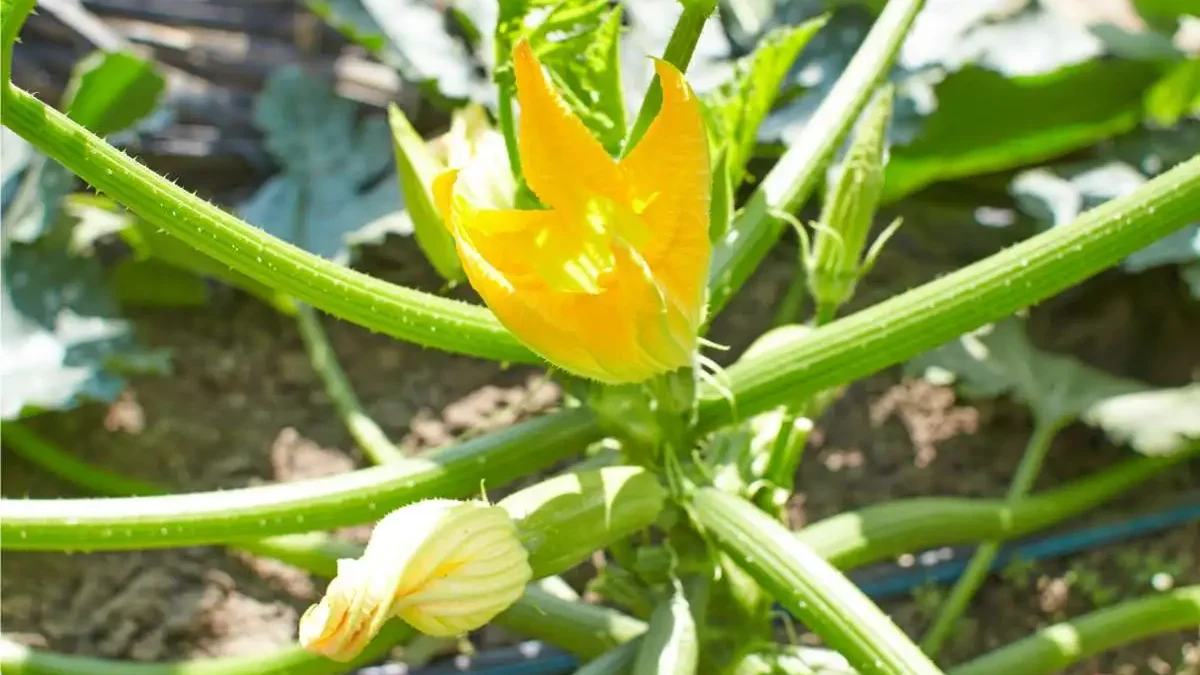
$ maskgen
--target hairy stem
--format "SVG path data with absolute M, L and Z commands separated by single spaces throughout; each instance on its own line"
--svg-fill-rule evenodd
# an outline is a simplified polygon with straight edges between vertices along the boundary
M 153 225 L 217 261 L 258 282 L 336 316 L 392 336 L 426 346 L 500 361 L 533 362 L 539 361 L 484 308 L 393 285 L 342 266 L 280 240 L 201 199 L 154 172 L 24 91 L 8 86 L 2 95 L 3 123 L 52 158 Z
M 802 337 L 780 340 L 751 358 L 735 364 L 725 371 L 722 383 L 734 396 L 731 402 L 715 386 L 702 393 L 700 420 L 702 429 L 715 429 L 733 420 L 735 408 L 740 416 L 749 416 L 786 402 L 868 376 L 981 326 L 1046 299 L 1119 262 L 1123 258 L 1194 221 L 1200 210 L 1200 157 L 1191 158 L 1148 182 L 1134 192 L 1088 211 L 1072 223 L 1053 228 L 980 261 L 859 312 L 820 327 Z
M 489 489 L 550 466 L 576 452 L 600 434 L 592 415 L 578 409 L 518 424 L 504 430 L 393 465 L 373 467 L 331 477 L 298 482 L 205 493 L 107 499 L 0 500 L 0 531 L 6 550 L 104 550 L 182 546 L 326 529 L 373 520 L 404 504 L 428 497 L 460 497 L 477 493 L 483 480 Z

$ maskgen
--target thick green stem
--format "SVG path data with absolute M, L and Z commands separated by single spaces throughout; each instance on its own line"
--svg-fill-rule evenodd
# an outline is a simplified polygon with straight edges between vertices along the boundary
M 536 637 L 561 647 L 584 659 L 593 658 L 644 633 L 647 627 L 646 623 L 610 608 L 560 598 L 539 588 L 535 585 L 529 585 L 523 599 L 496 618 L 498 624 L 521 635 Z
M 704 391 L 700 409 L 700 425 L 708 431 L 733 421 L 735 408 L 742 417 L 752 415 L 789 400 L 793 400 L 864 377 L 1054 295 L 1119 262 L 1123 258 L 1194 221 L 1200 210 L 1200 157 L 1194 157 L 1151 180 L 1135 192 L 1092 209 L 1072 223 L 1048 230 L 987 258 L 862 311 L 823 326 L 799 338 L 779 340 L 750 359 L 731 365 L 723 374 L 722 383 L 734 396 L 736 407 L 715 387 Z
M 208 493 L 110 499 L 0 500 L 0 534 L 7 550 L 100 550 L 184 546 L 332 528 L 374 520 L 404 504 L 428 497 L 460 497 L 477 493 L 483 480 L 490 489 L 563 460 L 600 435 L 592 414 L 576 409 L 515 425 L 504 430 L 397 464 L 369 468 L 329 478 Z
M 143 663 L 66 655 L 30 648 L 5 638 L 0 638 L 0 669 L 6 675 L 262 675 L 266 673 L 286 673 L 290 675 L 337 675 L 374 662 L 385 656 L 392 646 L 412 635 L 414 631 L 398 620 L 393 620 L 384 626 L 381 632 L 351 664 L 336 662 L 308 652 L 296 645 L 264 655 L 226 657 L 163 663 Z
M 710 536 L 785 608 L 842 655 L 863 675 L 926 675 L 941 673 L 894 623 L 853 584 L 779 523 L 745 500 L 713 488 L 701 488 L 694 493 L 690 510 L 700 528 Z
M 2 94 L 3 123 L 52 158 L 153 225 L 251 279 L 336 316 L 398 338 L 434 348 L 501 361 L 533 363 L 539 361 L 484 308 L 396 286 L 336 264 L 276 238 L 197 197 L 154 172 L 24 91 L 10 87 Z
M 951 634 L 953 628 L 967 608 L 971 599 L 984 581 L 1003 542 L 1001 539 L 991 539 L 981 544 L 973 554 L 963 574 L 956 582 L 949 597 L 943 605 L 922 641 L 922 649 L 932 658 L 937 658 L 946 640 Z M 1011 504 L 1017 504 L 1032 490 L 1053 440 L 1066 420 L 1048 422 L 1037 422 L 1007 493 L 1007 501 Z
M 662 58 L 673 65 L 681 72 L 686 71 L 705 24 L 716 7 L 716 2 L 709 0 L 696 0 L 683 3 L 683 11 L 672 33 Z M 662 91 L 657 75 L 655 75 L 646 93 L 638 114 L 624 144 L 623 154 L 628 154 L 642 137 L 659 111 L 661 105 Z
M 296 320 L 313 369 L 321 379 L 330 398 L 348 432 L 371 461 L 376 464 L 386 464 L 406 461 L 407 457 L 400 448 L 390 441 L 386 434 L 365 411 L 345 373 L 342 369 L 316 314 L 309 306 L 301 304 L 297 307 Z
M 548 577 L 528 587 L 524 597 L 494 621 L 515 632 L 551 642 L 582 658 L 592 658 L 641 634 L 647 628 L 645 623 L 612 609 L 576 602 L 577 597 L 567 597 L 543 589 L 542 585 L 570 588 L 557 577 Z M 62 478 L 101 494 L 121 495 L 123 489 L 136 488 L 147 494 L 164 493 L 158 486 L 129 479 L 83 462 L 18 423 L 6 423 L 3 427 L 5 444 L 34 463 Z M 362 546 L 336 540 L 323 533 L 314 532 L 276 537 L 255 541 L 241 541 L 230 548 L 279 560 L 319 576 L 332 577 L 337 573 L 337 559 L 360 557 Z M 628 483 L 637 492 L 648 492 L 640 484 Z M 623 508 L 619 512 L 627 514 L 630 510 Z M 616 518 L 616 509 L 609 513 Z
M 949 675 L 1049 675 L 1060 672 L 1084 658 L 1156 635 L 1197 628 L 1200 624 L 1200 586 L 1189 586 L 1153 596 L 1121 603 L 1041 630 L 1028 637 L 949 670 Z
M 755 270 L 782 233 L 784 224 L 773 213 L 794 211 L 808 199 L 834 150 L 841 143 L 879 82 L 884 79 L 903 40 L 924 0 L 890 0 L 847 67 L 797 139 L 767 175 L 714 250 L 709 279 L 711 318 L 719 313 Z
M 803 528 L 796 536 L 836 567 L 846 570 L 922 549 L 975 542 L 987 539 L 1008 539 L 1040 530 L 1084 512 L 1175 466 L 1200 454 L 1200 443 L 1171 457 L 1140 457 L 1119 463 L 1112 467 L 1071 483 L 1013 503 L 1002 500 L 930 497 L 895 500 L 836 515 Z

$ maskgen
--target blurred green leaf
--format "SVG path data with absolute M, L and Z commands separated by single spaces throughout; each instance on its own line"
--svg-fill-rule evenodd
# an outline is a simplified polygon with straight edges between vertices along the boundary
M 570 106 L 611 154 L 617 154 L 626 132 L 625 108 L 620 67 L 621 7 L 611 8 L 608 0 L 514 0 L 501 3 L 496 23 L 494 43 L 499 61 L 494 67 L 494 78 L 499 83 L 512 84 L 511 55 L 512 48 L 522 39 L 527 39 L 541 62 L 549 71 Z
M 326 84 L 309 77 L 299 67 L 288 67 L 273 74 L 259 102 L 255 120 L 266 135 L 266 145 L 282 165 L 283 173 L 271 179 L 238 209 L 244 219 L 272 234 L 309 251 L 344 264 L 350 263 L 352 246 L 381 242 L 389 233 L 411 234 L 411 227 L 397 185 L 387 121 L 377 116 L 358 123 L 354 103 L 336 96 Z
M 157 270 L 171 277 L 175 277 L 174 272 L 169 272 L 154 263 L 160 263 L 177 270 L 185 270 L 195 275 L 217 279 L 252 294 L 283 313 L 294 312 L 294 304 L 279 295 L 275 290 L 247 277 L 212 259 L 139 218 L 130 216 L 125 227 L 120 232 L 122 238 L 134 251 L 134 262 L 149 265 L 149 267 L 133 274 L 145 275 Z M 181 303 L 186 304 L 192 290 L 177 298 Z M 183 282 L 169 280 L 165 282 L 183 286 Z M 120 209 L 113 203 L 110 208 Z
M 202 307 L 208 302 L 208 292 L 204 279 L 188 270 L 177 267 L 160 260 L 131 258 L 120 261 L 108 274 L 108 282 L 118 302 L 124 307 Z
M 1130 193 L 1151 177 L 1168 169 L 1200 152 L 1200 122 L 1186 121 L 1176 128 L 1168 130 L 1142 130 L 1120 137 L 1112 144 L 1092 150 L 1084 158 L 1023 171 L 1014 178 L 1011 188 L 1020 208 L 1049 227 L 1071 222 L 1082 213 L 1107 201 Z M 1127 272 L 1138 272 L 1154 267 L 1200 260 L 1200 221 L 1199 224 L 1183 228 L 1126 258 L 1121 265 Z
M 44 241 L 31 244 L 11 243 L 5 256 L 0 284 L 0 374 L 4 395 L 0 405 L 3 419 L 11 419 L 40 411 L 70 408 L 87 400 L 111 401 L 124 389 L 124 381 L 116 372 L 164 372 L 167 368 L 163 353 L 143 350 L 136 344 L 130 323 L 119 317 L 118 307 L 107 291 L 100 266 L 94 259 L 77 257 Z
M 61 103 L 67 115 L 96 134 L 105 136 L 129 127 L 153 111 L 163 90 L 164 82 L 151 63 L 127 53 L 98 51 L 79 62 L 73 70 Z M 4 138 L 5 156 L 5 190 L 3 240 L 29 243 L 44 235 L 60 217 L 59 204 L 76 186 L 76 177 L 58 163 L 36 152 L 23 140 L 6 130 Z
M 753 53 L 737 61 L 735 77 L 704 97 L 710 120 L 710 130 L 715 138 L 714 147 L 723 148 L 731 185 L 735 187 L 741 184 L 747 163 L 753 156 L 760 126 L 774 106 L 785 79 L 800 53 L 824 24 L 824 20 L 811 20 L 797 26 L 778 29 L 767 34 Z
M 970 66 L 948 77 L 937 89 L 938 103 L 936 111 L 926 118 L 917 137 L 910 143 L 893 147 L 887 171 L 884 201 L 893 201 L 937 181 L 1014 168 L 1028 163 L 1055 157 L 1134 128 L 1140 121 L 1143 91 L 1157 78 L 1157 66 L 1129 61 L 1096 61 L 1066 68 L 1047 75 L 1008 79 L 997 73 Z
M 969 334 L 909 361 L 905 371 L 940 384 L 954 383 L 961 392 L 972 398 L 990 398 L 1008 396 L 1027 405 L 1039 420 L 1048 423 L 1067 421 L 1077 418 L 1097 402 L 1113 396 L 1144 390 L 1144 386 L 1139 383 L 1115 377 L 1087 365 L 1071 357 L 1042 351 L 1029 342 L 1022 319 L 1012 318 Z
M 78 63 L 73 72 L 73 77 L 64 96 L 65 114 L 97 135 L 105 136 L 129 127 L 154 110 L 166 83 L 151 63 L 131 54 L 120 52 L 96 52 Z
M 407 81 L 431 84 L 436 92 L 445 98 L 482 101 L 490 96 L 486 82 L 466 45 L 451 33 L 452 13 L 443 8 L 446 3 L 437 3 L 426 0 L 305 0 L 305 5 L 348 39 L 364 47 L 382 62 L 396 69 Z
M 1133 392 L 1104 399 L 1090 406 L 1083 415 L 1083 422 L 1102 429 L 1116 442 L 1128 444 L 1140 453 L 1150 455 L 1167 455 L 1183 449 L 1194 441 L 1200 440 L 1200 383 L 1178 388 Z
M 1194 58 L 1177 64 L 1147 91 L 1145 102 L 1147 115 L 1155 124 L 1163 127 L 1170 127 L 1180 122 L 1185 115 L 1200 118 L 1200 58 Z
M 397 106 L 391 105 L 388 114 L 400 186 L 412 221 L 415 237 L 426 257 L 442 277 L 450 281 L 462 281 L 464 275 L 454 242 L 437 210 L 432 190 L 433 181 L 445 167 L 439 164 L 422 137 L 418 134 L 402 111 Z
M 550 71 L 571 106 L 610 154 L 617 154 L 626 133 L 625 107 L 620 73 L 619 50 L 622 11 L 619 6 L 606 12 L 597 14 L 583 13 L 577 20 L 557 21 L 554 10 L 543 24 L 555 23 L 550 31 L 537 30 L 535 34 L 541 37 L 550 34 L 557 36 L 553 41 L 545 40 L 531 44 Z M 591 3 L 601 6 L 607 3 Z

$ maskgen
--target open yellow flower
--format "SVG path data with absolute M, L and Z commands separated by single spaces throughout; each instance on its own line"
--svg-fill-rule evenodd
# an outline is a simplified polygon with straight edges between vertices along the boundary
M 513 52 L 520 113 L 519 148 L 525 179 L 547 210 L 506 209 L 507 197 L 481 187 L 487 167 L 477 162 L 439 176 L 433 189 L 471 284 L 503 324 L 543 358 L 569 372 L 606 383 L 631 383 L 691 364 L 704 311 L 706 279 L 711 249 L 708 237 L 710 169 L 706 134 L 699 102 L 679 71 L 662 60 L 656 64 L 663 92 L 661 109 L 639 143 L 621 161 L 610 157 L 554 89 L 527 42 L 522 41 Z

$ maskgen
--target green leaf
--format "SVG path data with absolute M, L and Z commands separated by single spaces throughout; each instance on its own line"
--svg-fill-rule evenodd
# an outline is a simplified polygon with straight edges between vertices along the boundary
M 153 64 L 129 53 L 117 52 L 96 52 L 78 63 L 73 72 L 73 79 L 64 96 L 67 101 L 64 112 L 69 117 L 98 135 L 105 136 L 129 127 L 154 110 L 165 85 L 164 79 L 156 70 Z
M 1022 319 L 1011 318 L 961 337 L 910 361 L 906 370 L 940 383 L 956 383 L 960 391 L 971 397 L 986 398 L 1009 396 L 1027 405 L 1039 419 L 1048 422 L 1069 421 L 1080 416 L 1094 404 L 1109 397 L 1146 389 L 1139 383 L 1118 378 L 1086 365 L 1072 357 L 1041 351 L 1029 342 Z
M 1156 124 L 1162 127 L 1170 127 L 1176 124 L 1185 116 L 1200 117 L 1200 58 L 1192 58 L 1176 65 L 1147 91 L 1145 102 L 1148 117 Z
M 401 110 L 393 104 L 389 106 L 388 117 L 391 131 L 400 187 L 410 214 L 417 242 L 426 257 L 442 277 L 449 281 L 462 281 L 465 277 L 456 249 L 455 243 L 437 210 L 432 190 L 433 181 L 443 168 Z
M 610 9 L 608 0 L 514 0 L 501 3 L 495 31 L 496 62 L 493 75 L 497 83 L 507 85 L 512 83 L 511 50 L 520 39 L 527 39 L 541 62 L 547 68 L 572 109 L 612 155 L 619 150 L 626 132 L 625 108 L 619 59 L 622 7 Z
M 126 259 L 117 264 L 108 275 L 108 282 L 118 302 L 124 307 L 148 306 L 153 307 L 203 307 L 208 301 L 208 290 L 203 279 L 187 270 L 153 259 L 148 260 Z
M 14 162 L 11 166 L 6 159 L 4 182 L 5 201 L 0 235 L 6 247 L 10 242 L 31 243 L 42 237 L 59 221 L 61 215 L 59 207 L 61 200 L 71 192 L 75 185 L 75 178 L 68 170 L 32 149 L 24 140 L 14 134 L 6 133 L 3 141 L 6 157 L 11 150 L 14 155 L 27 155 L 27 162 L 23 165 L 18 164 L 21 157 L 14 158 Z
M 305 0 L 305 5 L 348 39 L 364 47 L 383 63 L 397 69 L 407 81 L 431 85 L 442 96 L 451 99 L 485 101 L 489 96 L 486 79 L 478 72 L 478 65 L 472 58 L 468 46 L 451 34 L 448 21 L 451 15 L 442 5 L 421 0 Z
M 619 53 L 622 10 L 620 6 L 596 17 L 586 16 L 568 26 L 555 26 L 555 32 L 566 36 L 555 40 L 532 45 L 549 67 L 552 75 L 574 111 L 595 135 L 610 154 L 617 154 L 626 134 L 625 106 L 620 71 Z M 554 21 L 556 12 L 552 11 L 546 22 Z
M 1128 444 L 1142 454 L 1158 456 L 1171 454 L 1182 450 L 1192 442 L 1200 440 L 1200 383 L 1178 388 L 1134 392 L 1110 397 L 1093 404 L 1085 411 L 1082 418 L 1085 423 L 1100 428 L 1116 442 Z
M 356 124 L 356 106 L 350 101 L 337 97 L 327 85 L 306 75 L 300 67 L 287 67 L 272 76 L 259 103 L 255 119 L 266 135 L 266 145 L 282 164 L 284 172 L 270 180 L 238 210 L 244 219 L 273 235 L 316 254 L 347 265 L 351 260 L 351 246 L 380 242 L 390 233 L 408 234 L 412 228 L 405 215 L 392 165 L 393 159 L 386 121 L 376 116 Z
M 710 130 L 715 138 L 714 147 L 724 147 L 731 183 L 735 188 L 742 182 L 747 164 L 754 154 L 759 128 L 776 102 L 785 79 L 800 53 L 825 22 L 822 18 L 795 26 L 777 29 L 767 34 L 753 53 L 737 61 L 735 77 L 703 98 L 710 117 Z
M 710 241 L 717 241 L 726 234 L 732 221 L 736 208 L 736 196 L 729 167 L 729 152 L 723 148 L 717 154 L 713 166 L 712 186 L 710 206 Z
M 0 290 L 0 377 L 4 392 L 0 417 L 10 419 L 46 410 L 68 409 L 86 401 L 112 401 L 124 388 L 124 380 L 113 371 L 163 372 L 166 368 L 162 353 L 146 352 L 137 346 L 130 323 L 120 318 L 118 307 L 107 291 L 100 266 L 94 259 L 77 257 L 44 243 L 27 244 L 11 243 L 4 256 Z
M 294 311 L 294 305 L 273 289 L 244 275 L 220 263 L 138 218 L 133 217 L 121 232 L 122 239 L 135 251 L 135 262 L 146 264 L 157 261 L 180 270 L 185 270 L 199 276 L 213 278 L 234 286 L 255 296 L 284 313 L 289 314 Z
M 743 499 L 706 487 L 694 491 L 690 511 L 698 524 L 734 561 L 748 572 L 789 612 L 822 638 L 827 645 L 845 656 L 848 662 L 862 675 L 937 675 L 941 673 L 932 663 L 882 611 L 853 584 L 780 523 Z
M 1122 137 L 1110 146 L 1096 149 L 1089 153 L 1090 158 L 1023 171 L 1014 178 L 1011 188 L 1020 208 L 1049 226 L 1060 226 L 1072 221 L 1085 211 L 1108 201 L 1131 193 L 1152 176 L 1200 153 L 1200 123 L 1189 121 L 1172 130 L 1142 130 Z M 1123 270 L 1134 273 L 1162 265 L 1187 264 L 1200 259 L 1200 223 L 1181 229 L 1126 258 L 1122 263 Z
M 688 602 L 677 581 L 671 594 L 655 608 L 641 642 L 631 675 L 692 675 L 697 672 L 698 658 L 697 627 Z
M 639 467 L 618 466 L 560 475 L 519 491 L 497 503 L 513 517 L 525 547 L 530 552 L 529 563 L 539 577 L 562 573 L 581 563 L 598 548 L 620 540 L 652 525 L 663 508 L 666 492 L 653 473 Z
M 165 83 L 150 63 L 130 54 L 98 51 L 79 62 L 73 70 L 64 95 L 63 105 L 68 116 L 94 133 L 104 137 L 133 125 L 154 109 Z M 14 160 L 5 159 L 5 197 L 3 235 L 4 241 L 31 242 L 44 235 L 60 218 L 59 202 L 75 188 L 76 179 L 66 168 L 33 151 L 24 140 L 5 130 L 4 143 L 6 153 L 15 152 Z M 14 179 L 23 170 L 23 176 L 9 204 L 10 175 Z M 20 158 L 28 158 L 23 165 Z
M 1126 61 L 1093 61 L 1044 75 L 1008 79 L 998 73 L 971 66 L 949 76 L 937 89 L 938 109 L 926 119 L 917 137 L 909 144 L 893 146 L 887 171 L 884 201 L 894 201 L 931 183 L 960 177 L 1014 168 L 1028 163 L 1057 156 L 1134 128 L 1141 118 L 1142 94 L 1158 75 L 1156 66 Z
M 28 16 L 33 10 L 36 0 L 3 0 L 2 7 L 2 21 L 0 21 L 0 86 L 7 87 L 11 85 L 11 64 L 14 44 L 18 41 L 18 37 L 20 30 Z

